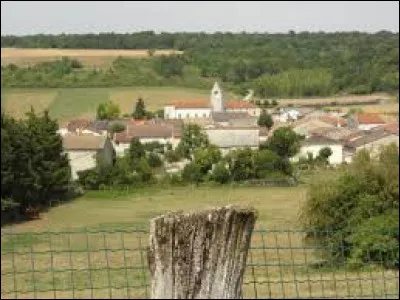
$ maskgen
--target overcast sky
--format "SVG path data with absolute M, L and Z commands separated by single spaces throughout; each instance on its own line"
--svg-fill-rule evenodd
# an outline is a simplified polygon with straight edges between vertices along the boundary
M 373 32 L 384 30 L 399 32 L 399 1 L 383 1 L 307 2 L 241 1 L 220 2 L 210 1 L 193 2 L 157 1 L 142 2 L 114 1 L 96 2 L 78 1 L 74 2 L 62 1 L 28 1 L 1 1 L 1 35 L 9 34 L 24 35 L 28 34 L 49 33 L 55 34 L 59 33 L 118 32 L 122 33 L 148 30 L 172 32 L 180 32 L 185 31 L 196 32 L 203 31 L 208 32 L 225 31 L 238 32 L 242 31 L 253 32 L 266 32 L 273 33 L 293 30 L 297 32 L 304 31 L 358 31 Z

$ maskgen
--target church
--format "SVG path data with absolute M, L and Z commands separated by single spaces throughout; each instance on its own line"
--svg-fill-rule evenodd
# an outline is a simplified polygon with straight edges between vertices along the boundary
M 251 103 L 243 101 L 231 101 L 223 102 L 223 94 L 221 88 L 216 81 L 211 91 L 210 99 L 186 99 L 173 101 L 172 103 L 164 107 L 164 119 L 207 119 L 212 118 L 213 114 L 218 113 L 247 113 L 249 116 L 256 117 L 260 116 L 260 109 L 255 105 Z

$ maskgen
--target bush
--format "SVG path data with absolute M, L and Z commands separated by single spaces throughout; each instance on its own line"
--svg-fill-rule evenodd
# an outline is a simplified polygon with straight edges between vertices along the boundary
M 368 263 L 383 261 L 386 266 L 398 266 L 399 223 L 398 219 L 399 201 L 399 158 L 397 146 L 393 144 L 384 148 L 378 157 L 372 157 L 368 151 L 360 151 L 355 157 L 352 163 L 345 167 L 338 176 L 332 179 L 321 178 L 310 186 L 307 202 L 303 206 L 301 212 L 301 219 L 305 229 L 316 233 L 315 237 L 309 239 L 321 245 L 326 249 L 331 249 L 324 254 L 333 261 L 349 260 L 353 266 L 359 266 Z
M 150 153 L 147 160 L 148 160 L 148 163 L 151 168 L 155 168 L 163 166 L 162 165 L 162 161 L 160 157 L 155 153 Z
M 227 167 L 225 162 L 218 162 L 220 163 L 216 164 L 212 173 L 211 179 L 221 184 L 227 183 L 230 179 L 230 173 Z
M 181 160 L 181 157 L 176 151 L 172 150 L 167 150 L 164 155 L 166 160 L 170 163 L 175 162 L 177 162 Z
M 200 165 L 194 163 L 190 163 L 185 166 L 182 172 L 182 179 L 185 181 L 198 184 L 199 183 L 202 181 L 203 181 L 203 174 L 202 174 Z

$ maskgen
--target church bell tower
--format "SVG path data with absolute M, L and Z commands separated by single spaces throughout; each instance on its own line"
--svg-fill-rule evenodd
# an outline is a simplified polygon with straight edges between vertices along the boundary
M 216 81 L 211 91 L 210 102 L 211 102 L 212 110 L 215 112 L 222 112 L 223 110 L 223 104 L 222 91 L 217 82 Z

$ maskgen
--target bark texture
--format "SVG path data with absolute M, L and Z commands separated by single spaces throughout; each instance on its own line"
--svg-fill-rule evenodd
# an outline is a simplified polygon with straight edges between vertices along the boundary
M 229 206 L 210 210 L 191 213 L 172 213 L 155 218 L 150 221 L 150 243 L 148 251 L 148 261 L 152 279 L 151 293 L 153 299 L 233 299 L 242 298 L 242 284 L 251 237 L 256 218 L 256 212 L 252 209 L 243 209 Z

